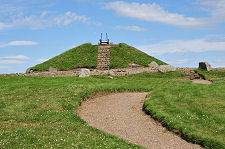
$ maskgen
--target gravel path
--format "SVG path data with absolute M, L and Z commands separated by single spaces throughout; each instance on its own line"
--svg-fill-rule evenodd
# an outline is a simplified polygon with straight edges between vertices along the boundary
M 193 81 L 192 79 L 192 83 L 199 84 L 212 84 L 212 82 L 207 80 L 198 79 L 194 79 Z
M 117 94 L 100 95 L 84 101 L 80 107 L 77 111 L 81 118 L 88 122 L 89 125 L 109 133 L 125 139 L 132 143 L 138 144 L 147 148 L 156 149 L 197 149 L 202 148 L 198 145 L 192 144 L 187 142 L 179 137 L 168 131 L 157 122 L 151 118 L 142 111 L 142 107 L 147 93 L 115 93 Z

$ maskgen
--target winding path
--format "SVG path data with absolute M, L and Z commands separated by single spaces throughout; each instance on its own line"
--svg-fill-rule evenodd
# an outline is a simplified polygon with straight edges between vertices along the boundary
M 97 96 L 82 102 L 82 104 L 78 111 L 81 118 L 88 122 L 89 125 L 114 135 L 125 139 L 132 143 L 137 144 L 143 146 L 147 148 L 156 149 L 197 149 L 201 148 L 200 146 L 195 144 L 189 143 L 172 133 L 168 131 L 157 122 L 151 118 L 142 111 L 142 107 L 147 93 L 129 93 L 120 93 Z

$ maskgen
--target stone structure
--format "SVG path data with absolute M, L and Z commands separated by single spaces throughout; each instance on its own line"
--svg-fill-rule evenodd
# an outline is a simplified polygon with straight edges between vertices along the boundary
M 205 77 L 204 76 L 195 71 L 195 69 L 198 69 L 196 68 L 186 68 L 188 67 L 184 68 L 178 68 L 180 67 L 176 68 L 176 70 L 182 72 L 186 78 L 189 78 L 190 80 L 199 79 L 203 79 L 204 81 Z
M 155 61 L 152 61 L 148 66 L 153 69 L 158 70 L 159 66 Z
M 202 69 L 209 71 L 212 70 L 211 65 L 207 62 L 199 62 L 199 68 Z
M 45 72 L 32 71 L 31 69 L 27 69 L 27 72 L 24 74 L 16 74 L 14 75 L 31 76 L 50 76 L 54 77 L 69 76 L 88 77 L 94 75 L 104 75 L 119 76 L 123 76 L 131 74 L 136 74 L 144 72 L 159 72 L 157 71 L 164 72 L 174 71 L 177 69 L 173 66 L 167 65 L 163 65 L 159 66 L 155 61 L 152 61 L 148 66 L 150 67 L 146 67 L 133 63 L 129 64 L 129 68 L 124 68 L 110 69 L 110 48 L 113 46 L 118 46 L 118 44 L 114 44 L 110 43 L 106 33 L 106 35 L 107 41 L 102 40 L 102 33 L 101 36 L 100 42 L 98 45 L 98 54 L 97 61 L 98 63 L 96 69 L 93 69 L 79 68 L 72 70 L 64 71 L 60 71 L 59 69 L 51 67 Z
M 27 69 L 25 73 L 28 74 L 28 73 L 32 73 L 34 71 L 30 68 L 33 68 L 31 67 Z
M 51 72 L 55 72 L 59 71 L 57 68 L 49 67 L 48 71 Z
M 90 75 L 90 70 L 89 69 L 81 68 L 79 72 L 79 75 L 77 76 L 82 77 L 89 77 Z
M 172 71 L 176 71 L 176 67 L 168 65 L 160 65 L 158 70 L 160 71 L 158 72 L 163 72 L 163 73 Z
M 132 63 L 128 65 L 129 67 L 134 68 L 143 67 L 143 66 L 133 63 Z
M 132 74 L 136 74 L 144 72 L 158 72 L 158 69 L 154 69 L 149 67 L 145 67 L 141 66 L 143 67 L 129 68 L 119 68 L 107 70 L 99 70 L 95 69 L 91 71 L 91 75 L 108 75 L 106 74 L 113 76 L 123 76 Z
M 97 57 L 98 62 L 97 69 L 100 70 L 109 70 L 110 68 L 109 69 L 110 65 L 110 47 L 114 46 L 118 46 L 117 44 L 113 44 L 109 42 L 109 39 L 107 33 L 106 34 L 106 40 L 103 40 L 102 37 L 102 32 L 101 34 L 100 43 L 98 45 L 98 59 Z
M 98 62 L 97 69 L 102 70 L 109 70 L 110 62 L 110 47 L 112 46 L 108 45 L 98 45 Z
M 144 66 L 134 68 L 130 67 L 126 68 L 119 68 L 107 70 L 91 69 L 90 70 L 85 68 L 78 68 L 73 70 L 63 71 L 54 71 L 50 72 L 50 71 L 41 72 L 35 71 L 31 73 L 25 73 L 7 74 L 0 74 L 1 75 L 7 75 L 26 76 L 44 76 L 59 77 L 74 76 L 81 77 L 85 77 L 99 75 L 104 75 L 119 76 L 123 76 L 132 74 L 136 74 L 146 72 L 158 72 L 159 70 L 162 72 L 174 71 L 177 69 L 173 66 L 167 65 L 161 65 L 158 70 L 156 67 L 142 67 Z

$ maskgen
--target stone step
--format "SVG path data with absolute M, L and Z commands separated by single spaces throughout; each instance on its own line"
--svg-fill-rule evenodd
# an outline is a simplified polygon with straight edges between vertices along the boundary
M 106 62 L 104 63 L 98 63 L 98 66 L 104 66 L 102 65 L 107 66 L 111 63 Z
M 102 57 L 104 58 L 96 58 L 99 60 L 110 60 L 110 58 L 106 57 Z
M 97 69 L 103 70 L 107 70 L 109 69 L 110 61 L 110 47 L 112 46 L 106 45 L 99 45 L 98 48 L 98 56 L 97 58 L 98 62 Z
M 104 54 L 106 55 L 102 54 L 97 57 L 102 58 L 110 58 L 110 54 Z
M 107 61 L 107 62 L 111 60 L 109 59 L 98 59 L 99 63 L 101 61 Z

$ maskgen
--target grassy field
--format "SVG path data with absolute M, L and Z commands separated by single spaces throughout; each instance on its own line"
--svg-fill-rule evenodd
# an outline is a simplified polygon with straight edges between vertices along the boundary
M 0 148 L 81 148 L 142 148 L 139 146 L 131 144 L 124 140 L 88 126 L 75 112 L 81 101 L 93 93 L 100 92 L 144 91 L 149 92 L 148 98 L 145 103 L 145 108 L 152 116 L 160 121 L 170 129 L 175 129 L 180 131 L 187 140 L 198 143 L 209 148 L 216 148 L 220 149 L 225 148 L 225 83 L 224 76 L 216 72 L 217 76 L 207 72 L 209 78 L 212 77 L 214 83 L 210 85 L 192 84 L 190 80 L 185 79 L 180 72 L 165 73 L 167 74 L 157 73 L 146 73 L 121 77 L 114 77 L 114 79 L 107 79 L 106 76 L 98 76 L 86 78 L 68 77 L 29 77 L 7 76 L 0 76 Z
M 217 149 L 225 148 L 225 71 L 211 71 L 209 72 L 201 70 L 198 70 L 198 72 L 206 76 L 207 79 L 211 79 L 214 83 L 210 85 L 195 84 L 181 83 L 174 83 L 174 86 L 166 85 L 152 91 L 144 105 L 145 109 L 151 116 L 160 121 L 170 130 L 174 130 L 187 140 L 193 142 L 200 144 L 209 148 L 219 148 Z M 176 131 L 179 130 L 179 132 Z
M 96 68 L 97 66 L 98 46 L 96 45 L 92 45 L 91 43 L 88 43 L 84 44 L 69 50 L 47 61 L 32 67 L 33 70 L 43 71 L 47 71 L 49 67 L 52 67 L 57 68 L 61 70 L 70 70 L 76 68 L 82 67 L 89 68 Z M 149 62 L 155 61 L 160 65 L 165 64 L 167 64 L 138 50 L 132 47 L 125 44 L 119 44 L 119 46 L 115 47 L 111 47 L 111 55 L 110 68 L 115 68 L 126 67 L 131 63 L 135 63 L 144 66 L 148 66 Z

